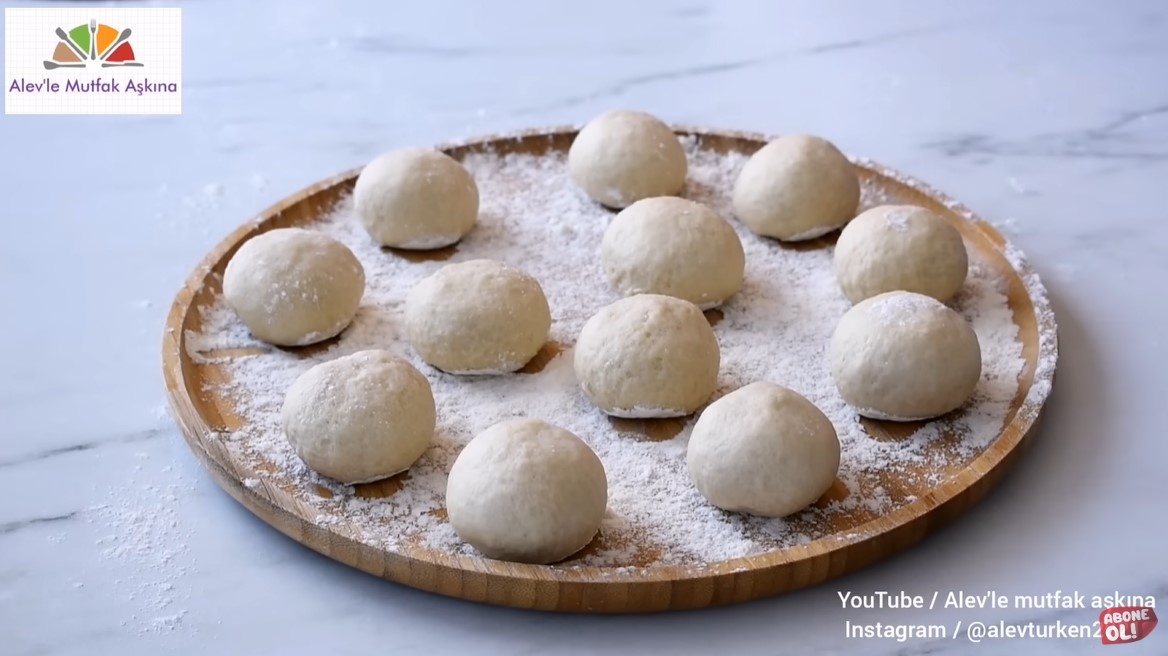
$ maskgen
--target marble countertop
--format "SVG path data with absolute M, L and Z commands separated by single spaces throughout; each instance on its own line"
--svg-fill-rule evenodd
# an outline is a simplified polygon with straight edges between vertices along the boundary
M 597 0 L 568 7 L 542 1 L 384 3 L 361 0 L 304 3 L 208 1 L 184 5 L 185 91 L 182 117 L 1 117 L 5 230 L 0 236 L 0 642 L 4 655 L 318 653 L 690 653 L 779 654 L 1095 653 L 1098 639 L 965 641 L 848 639 L 844 623 L 1093 622 L 1099 611 L 842 609 L 838 593 L 872 591 L 1137 594 L 1168 600 L 1167 530 L 1161 522 L 1168 443 L 1159 422 L 1168 385 L 1168 306 L 1163 300 L 1168 244 L 1162 193 L 1168 179 L 1168 6 L 1158 0 L 994 2 L 640 2 Z M 541 614 L 476 605 L 407 589 L 339 565 L 281 536 L 224 494 L 194 460 L 166 412 L 159 358 L 160 336 L 170 300 L 203 254 L 238 225 L 277 199 L 391 148 L 535 126 L 581 122 L 613 106 L 641 107 L 670 121 L 775 133 L 797 131 L 825 134 L 847 150 L 913 173 L 955 196 L 992 221 L 1027 253 L 1049 288 L 1060 326 L 1061 362 L 1045 423 L 1016 471 L 978 507 L 919 546 L 876 566 L 812 589 L 740 606 L 688 613 L 608 618 Z M 57 167 L 60 148 L 79 140 L 108 155 L 97 168 Z M 1168 652 L 1168 629 L 1162 628 L 1123 654 Z

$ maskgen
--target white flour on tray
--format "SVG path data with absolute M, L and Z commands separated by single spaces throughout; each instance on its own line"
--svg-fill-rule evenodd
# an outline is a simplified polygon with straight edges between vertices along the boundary
M 540 280 L 554 314 L 551 340 L 564 349 L 537 373 L 457 378 L 423 364 L 403 340 L 400 322 L 405 297 L 414 284 L 445 264 L 439 261 L 410 261 L 377 248 L 361 228 L 347 200 L 315 227 L 347 244 L 365 265 L 368 287 L 356 320 L 332 346 L 306 357 L 256 342 L 220 299 L 203 309 L 203 332 L 186 334 L 187 352 L 197 360 L 224 363 L 233 381 L 215 392 L 233 397 L 246 426 L 219 438 L 242 461 L 269 464 L 255 468 L 248 481 L 251 487 L 279 486 L 319 512 L 316 519 L 377 548 L 402 551 L 420 547 L 453 554 L 477 553 L 458 539 L 442 512 L 446 475 L 462 446 L 479 431 L 504 418 L 529 415 L 563 426 L 588 441 L 604 462 L 611 491 L 600 542 L 558 567 L 701 565 L 804 543 L 828 535 L 827 521 L 846 516 L 851 527 L 916 500 L 886 483 L 889 477 L 915 477 L 918 489 L 940 483 L 992 443 L 1004 424 L 1024 364 L 1021 342 L 1004 294 L 1005 280 L 972 248 L 970 275 L 954 306 L 973 323 L 984 355 L 983 374 L 973 401 L 957 415 L 925 424 L 905 439 L 873 439 L 839 395 L 830 378 L 825 348 L 838 320 L 850 306 L 837 287 L 827 242 L 792 249 L 755 236 L 735 221 L 747 255 L 745 285 L 723 308 L 715 327 L 723 356 L 717 397 L 748 383 L 762 379 L 790 387 L 813 401 L 834 423 L 843 447 L 839 481 L 829 500 L 786 520 L 751 518 L 723 512 L 707 504 L 687 478 L 684 456 L 692 419 L 673 438 L 660 440 L 617 427 L 581 395 L 573 374 L 571 345 L 587 318 L 618 297 L 608 286 L 598 260 L 599 242 L 612 213 L 591 202 L 569 179 L 565 156 L 471 154 L 464 162 L 477 180 L 482 201 L 479 223 L 448 261 L 490 257 L 525 270 Z M 413 466 L 399 491 L 385 498 L 366 498 L 305 468 L 285 441 L 278 417 L 286 387 L 313 364 L 370 347 L 386 349 L 406 357 L 431 379 L 440 417 L 434 446 Z M 691 163 L 686 196 L 712 205 L 724 217 L 732 217 L 728 195 L 744 155 L 708 152 L 693 138 L 685 140 Z M 898 200 L 866 185 L 863 207 Z M 1030 293 L 1043 291 L 1035 278 Z M 256 354 L 225 351 L 244 348 Z M 859 533 L 836 535 L 851 540 Z

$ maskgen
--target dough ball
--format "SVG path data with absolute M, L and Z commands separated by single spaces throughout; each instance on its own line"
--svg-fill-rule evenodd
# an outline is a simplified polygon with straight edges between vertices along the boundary
M 475 225 L 478 213 L 479 195 L 474 179 L 458 161 L 436 150 L 421 148 L 408 148 L 387 153 L 370 162 L 359 175 L 354 190 L 354 200 L 357 212 L 363 225 L 372 238 L 382 245 L 396 248 L 421 250 L 441 248 L 455 243 Z
M 832 374 L 843 399 L 864 416 L 879 419 L 906 421 L 936 417 L 960 407 L 970 397 L 980 378 L 981 354 L 976 333 L 963 317 L 937 300 L 920 294 L 897 291 L 874 296 L 852 307 L 841 319 L 830 342 L 829 354 Z
M 743 279 L 745 259 L 742 245 L 733 227 L 710 208 L 700 203 L 676 197 L 662 196 L 638 201 L 616 215 L 605 232 L 601 249 L 603 266 L 610 282 L 622 295 L 649 293 L 672 296 L 695 303 L 704 309 L 717 306 L 740 289 Z
M 288 390 L 281 412 L 281 417 L 286 436 L 300 458 L 314 471 L 348 485 L 386 478 L 409 468 L 431 444 L 436 424 L 435 403 L 428 379 L 405 360 L 386 351 L 367 350 L 316 365 L 300 376 Z
M 586 443 L 567 430 L 535 419 L 514 419 L 495 424 L 472 439 L 458 456 L 449 474 L 446 498 L 448 519 L 459 537 L 490 558 L 519 562 L 545 564 L 560 561 L 584 548 L 598 531 L 607 506 L 607 481 L 602 462 Z
M 692 303 L 668 296 L 644 294 L 625 298 L 603 308 L 586 322 L 575 345 L 574 366 L 576 375 L 586 396 L 608 415 L 629 418 L 677 417 L 691 414 L 708 399 L 716 387 L 720 361 L 719 347 L 714 332 L 699 308 Z
M 835 481 L 840 461 L 840 443 L 831 421 L 811 402 L 792 390 L 766 382 L 757 382 L 739 389 L 710 404 L 695 423 L 687 449 L 687 464 L 690 475 L 701 494 L 712 504 L 725 510 L 770 517 L 783 517 L 804 509 L 822 496 Z
M 842 226 L 855 216 L 860 197 L 860 184 L 852 164 L 832 143 L 818 137 L 802 135 L 791 135 L 774 140 L 755 153 L 742 168 L 733 190 L 733 206 L 738 217 L 755 233 L 782 240 L 793 241 L 814 239 Z
M 248 239 L 237 251 L 228 264 L 223 279 L 224 298 L 256 338 L 280 346 L 301 346 L 329 339 L 340 333 L 354 318 L 364 291 L 365 275 L 361 263 L 347 247 L 326 235 L 298 228 L 272 230 Z
M 623 208 L 643 198 L 678 194 L 684 185 L 687 169 L 686 155 L 677 137 L 669 127 L 658 119 L 646 113 L 624 110 L 611 110 L 592 120 L 578 133 L 569 150 L 569 167 L 572 178 L 594 200 L 608 207 Z
M 968 256 L 959 230 L 945 219 L 922 207 L 885 205 L 873 208 L 859 215 L 844 228 L 835 247 L 834 262 L 837 277 L 844 295 L 854 303 L 885 292 L 902 290 L 927 295 L 943 302 L 953 297 L 964 284 L 968 268 Z
M 445 266 L 416 285 L 407 297 L 405 308 L 405 328 L 407 339 L 424 361 L 437 368 L 452 374 L 494 374 L 514 371 L 521 368 L 536 355 L 548 339 L 551 323 L 549 306 L 538 281 L 530 275 L 496 261 L 480 259 Z

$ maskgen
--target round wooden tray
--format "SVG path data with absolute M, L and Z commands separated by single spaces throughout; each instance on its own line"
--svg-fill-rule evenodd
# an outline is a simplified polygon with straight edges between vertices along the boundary
M 255 474 L 250 464 L 233 457 L 216 435 L 241 426 L 230 399 L 213 391 L 228 375 L 223 365 L 195 362 L 187 353 L 185 332 L 201 330 L 200 307 L 210 304 L 220 291 L 219 277 L 236 249 L 249 238 L 270 229 L 309 224 L 323 217 L 351 190 L 359 170 L 350 171 L 310 187 L 273 206 L 220 243 L 193 272 L 173 303 L 163 340 L 163 366 L 169 401 L 189 446 L 220 486 L 252 512 L 291 538 L 323 554 L 371 574 L 420 589 L 480 602 L 535 609 L 586 612 L 637 612 L 699 608 L 760 598 L 816 584 L 871 564 L 913 545 L 939 526 L 961 515 L 998 483 L 1034 433 L 1051 382 L 1056 354 L 1055 325 L 1043 290 L 1019 255 L 994 228 L 927 186 L 877 165 L 858 161 L 857 171 L 866 184 L 877 183 L 888 198 L 927 207 L 954 222 L 970 245 L 1009 281 L 1007 295 L 1023 346 L 1024 367 L 1020 375 L 1018 392 L 999 437 L 938 486 L 925 483 L 925 476 L 883 481 L 916 499 L 868 522 L 833 525 L 834 532 L 814 541 L 781 550 L 699 566 L 665 566 L 616 568 L 533 566 L 417 549 L 405 554 L 376 549 L 316 520 L 318 512 L 275 484 L 245 485 Z M 471 152 L 530 153 L 566 152 L 577 130 L 557 129 L 481 139 L 441 148 L 458 160 Z M 751 154 L 769 140 L 765 135 L 678 128 L 678 134 L 700 137 L 703 149 Z M 903 437 L 919 426 L 865 420 L 864 427 L 876 437 Z

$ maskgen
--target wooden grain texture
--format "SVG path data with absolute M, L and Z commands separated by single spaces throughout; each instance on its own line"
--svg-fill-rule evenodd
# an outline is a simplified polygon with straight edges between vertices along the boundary
M 314 520 L 318 512 L 269 480 L 252 476 L 256 464 L 235 460 L 216 435 L 239 428 L 242 420 L 232 412 L 231 400 L 212 391 L 227 375 L 223 367 L 193 362 L 184 345 L 186 331 L 200 331 L 200 307 L 209 304 L 219 291 L 219 278 L 231 256 L 246 239 L 273 228 L 310 224 L 325 215 L 352 187 L 358 170 L 349 171 L 304 190 L 272 207 L 231 234 L 198 265 L 173 303 L 163 338 L 163 366 L 169 401 L 187 443 L 218 484 L 253 513 L 291 538 L 323 554 L 371 574 L 420 589 L 479 602 L 534 609 L 594 613 L 639 612 L 700 608 L 756 599 L 816 584 L 864 567 L 912 546 L 938 527 L 958 517 L 983 497 L 1011 468 L 1038 425 L 1042 404 L 1024 404 L 1040 358 L 1054 360 L 1055 340 L 1039 341 L 1040 330 L 1053 334 L 1054 325 L 1041 325 L 1024 284 L 1005 256 L 1006 240 L 985 222 L 959 217 L 948 199 L 920 183 L 902 183 L 869 165 L 856 165 L 859 176 L 882 186 L 898 199 L 927 207 L 954 222 L 969 243 L 1009 280 L 1007 295 L 1022 342 L 1025 362 L 1015 403 L 999 436 L 985 450 L 946 475 L 940 485 L 927 485 L 922 475 L 900 479 L 893 473 L 881 483 L 916 499 L 885 514 L 859 518 L 810 543 L 753 556 L 699 566 L 665 566 L 616 568 L 535 566 L 415 549 L 400 553 L 378 550 L 360 542 L 341 522 L 322 527 Z M 559 129 L 477 140 L 443 148 L 455 158 L 481 151 L 539 153 L 568 150 L 575 130 Z M 678 128 L 678 133 L 698 136 L 707 149 L 751 153 L 768 140 L 760 134 Z M 684 428 L 684 420 L 665 425 L 643 422 L 613 423 L 616 430 L 640 433 L 650 439 L 667 439 Z M 863 420 L 866 430 L 877 439 L 900 439 L 921 425 Z M 358 487 L 361 496 L 389 496 L 403 484 L 399 478 Z M 455 251 L 445 249 L 416 257 L 445 260 Z M 807 248 L 824 247 L 834 235 L 814 242 L 782 247 Z M 836 484 L 823 501 L 849 493 L 846 487 Z

